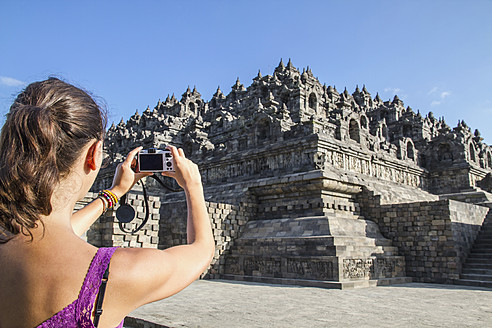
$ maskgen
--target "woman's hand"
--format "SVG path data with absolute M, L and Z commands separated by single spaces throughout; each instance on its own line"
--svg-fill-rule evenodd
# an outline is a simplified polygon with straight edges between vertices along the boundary
M 190 160 L 186 158 L 184 152 L 181 148 L 177 149 L 177 148 L 173 146 L 169 146 L 165 148 L 171 152 L 173 157 L 174 163 L 174 172 L 170 172 L 166 171 L 161 174 L 167 176 L 174 178 L 181 187 L 185 190 L 189 190 L 195 188 L 202 188 L 201 177 L 199 170 L 197 165 Z
M 135 184 L 137 182 L 144 177 L 152 175 L 152 173 L 135 173 L 131 167 L 135 157 L 137 153 L 143 149 L 143 147 L 138 147 L 129 152 L 125 160 L 117 166 L 117 167 L 113 181 L 113 183 L 110 189 L 119 199 L 130 190 Z

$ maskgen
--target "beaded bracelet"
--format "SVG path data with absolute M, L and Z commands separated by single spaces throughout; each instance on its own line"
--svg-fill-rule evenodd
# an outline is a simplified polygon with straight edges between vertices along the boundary
M 117 204 L 119 200 L 117 196 L 112 192 L 108 190 L 104 190 L 99 192 L 98 196 L 103 202 L 104 207 L 103 212 L 104 214 L 109 208 L 113 209 L 116 204 Z
M 109 204 L 107 200 L 102 196 L 99 196 L 95 199 L 101 199 L 101 200 L 103 204 L 103 213 L 101 214 L 105 214 L 108 208 L 109 208 Z
M 113 206 L 117 204 L 119 200 L 117 196 L 111 191 L 109 190 L 103 190 L 103 192 L 108 193 L 111 198 L 113 202 L 114 205 Z

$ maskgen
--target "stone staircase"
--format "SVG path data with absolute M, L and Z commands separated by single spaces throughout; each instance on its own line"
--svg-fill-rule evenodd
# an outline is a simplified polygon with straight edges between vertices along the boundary
M 488 213 L 486 217 L 479 233 L 474 243 L 472 250 L 465 263 L 459 279 L 455 281 L 456 284 L 472 286 L 492 288 L 492 208 Z
M 342 289 L 410 282 L 405 276 L 405 258 L 398 255 L 398 249 L 392 245 L 391 241 L 382 236 L 377 225 L 373 222 L 356 215 L 348 215 L 342 216 L 333 214 L 322 216 L 260 220 L 249 221 L 225 258 L 224 271 L 220 278 L 227 279 L 282 284 L 289 284 Z

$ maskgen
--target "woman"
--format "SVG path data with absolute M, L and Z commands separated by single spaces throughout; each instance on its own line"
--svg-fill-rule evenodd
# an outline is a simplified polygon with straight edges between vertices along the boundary
M 204 199 L 200 176 L 197 166 L 186 158 L 182 150 L 170 147 L 174 160 L 175 172 L 163 174 L 173 177 L 185 191 L 188 207 L 188 244 L 163 250 L 134 248 L 96 248 L 79 238 L 102 213 L 128 191 L 146 174 L 133 172 L 130 166 L 133 159 L 141 147 L 132 150 L 116 171 L 112 186 L 84 208 L 72 214 L 75 203 L 86 195 L 98 174 L 103 157 L 102 148 L 105 125 L 105 118 L 99 107 L 87 93 L 58 79 L 51 78 L 45 81 L 32 83 L 17 98 L 11 107 L 0 136 L 0 327 L 93 327 L 94 320 L 98 321 L 98 327 L 121 327 L 124 317 L 139 306 L 171 296 L 184 288 L 197 278 L 210 263 L 214 250 L 214 242 Z M 102 299 L 102 315 L 95 315 L 96 298 Z M 109 272 L 104 296 L 100 285 L 107 268 Z

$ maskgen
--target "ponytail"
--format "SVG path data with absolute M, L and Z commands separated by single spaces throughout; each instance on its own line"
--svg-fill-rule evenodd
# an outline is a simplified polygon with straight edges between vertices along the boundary
M 55 78 L 31 84 L 19 95 L 10 109 L 0 135 L 0 229 L 4 230 L 4 234 L 16 235 L 22 233 L 33 238 L 31 229 L 36 228 L 41 215 L 48 216 L 52 211 L 51 198 L 55 187 L 70 171 L 85 145 L 93 139 L 102 140 L 106 123 L 105 114 L 88 94 L 80 89 Z

